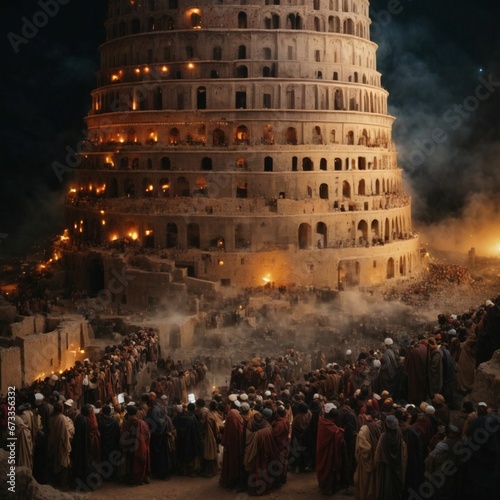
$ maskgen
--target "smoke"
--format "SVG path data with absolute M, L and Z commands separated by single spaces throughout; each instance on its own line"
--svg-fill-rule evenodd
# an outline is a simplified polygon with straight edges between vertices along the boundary
M 406 12 L 392 18 L 386 29 L 380 31 L 375 41 L 379 46 L 377 58 L 384 85 L 389 92 L 389 113 L 396 117 L 393 136 L 399 155 L 399 164 L 404 170 L 407 187 L 412 195 L 412 203 L 415 228 L 421 233 L 423 243 L 437 249 L 464 252 L 474 246 L 479 255 L 499 255 L 500 234 L 495 235 L 495 229 L 500 227 L 500 208 L 497 194 L 500 187 L 500 174 L 496 169 L 500 156 L 500 132 L 497 126 L 500 103 L 500 73 L 496 62 L 483 61 L 477 62 L 478 50 L 467 50 L 473 46 L 462 41 L 467 38 L 466 25 L 454 27 L 458 33 L 463 30 L 462 37 L 453 39 L 444 26 L 408 11 L 415 7 L 405 3 Z M 492 61 L 498 48 L 492 44 L 486 48 Z

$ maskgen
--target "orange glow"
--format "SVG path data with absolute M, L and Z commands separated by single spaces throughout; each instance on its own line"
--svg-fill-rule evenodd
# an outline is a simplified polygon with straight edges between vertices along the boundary
M 145 73 L 149 73 L 150 69 L 149 67 L 145 67 L 144 70 Z
M 114 82 L 118 81 L 119 80 L 119 76 L 115 74 L 111 75 L 111 81 Z
M 271 277 L 270 274 L 267 274 L 263 279 L 264 282 L 269 283 L 271 281 Z
M 106 221 L 104 219 L 101 221 L 103 226 L 106 225 Z
M 135 71 L 136 74 L 140 74 L 140 68 L 136 68 Z
M 148 236 L 152 235 L 153 234 L 153 230 L 149 230 L 149 229 L 145 231 L 145 235 Z
M 194 67 L 195 67 L 193 63 L 188 63 L 188 68 L 190 69 L 194 69 Z
M 222 260 L 218 260 L 218 264 L 219 266 L 223 266 L 224 265 L 224 261 Z
M 135 241 L 136 240 L 138 239 L 138 235 L 137 231 L 130 231 L 128 234 L 128 235 L 131 239 Z
M 118 235 L 114 234 L 110 236 L 110 240 L 112 241 L 116 241 L 118 239 Z
M 168 72 L 168 68 L 167 66 L 163 66 L 162 68 L 162 72 Z

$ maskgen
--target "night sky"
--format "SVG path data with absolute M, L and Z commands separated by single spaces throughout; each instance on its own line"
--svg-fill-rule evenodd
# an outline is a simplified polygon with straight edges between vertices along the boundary
M 408 188 L 413 196 L 415 226 L 433 243 L 457 248 L 477 245 L 490 237 L 495 228 L 500 252 L 500 40 L 498 25 L 500 17 L 500 1 L 489 0 L 379 0 L 370 2 L 373 21 L 372 39 L 379 44 L 378 67 L 383 74 L 382 84 L 390 93 L 389 110 L 396 118 L 394 136 Z M 63 229 L 62 199 L 68 187 L 59 182 L 51 166 L 54 161 L 64 162 L 68 146 L 74 148 L 83 137 L 84 118 L 90 106 L 90 95 L 98 68 L 98 47 L 104 40 L 104 23 L 107 13 L 107 2 L 103 0 L 69 0 L 25 43 L 18 43 L 15 54 L 9 33 L 22 36 L 23 16 L 30 20 L 42 9 L 36 1 L 0 2 L 0 22 L 2 38 L 1 146 L 0 183 L 0 254 L 28 251 L 37 242 Z M 476 90 L 481 84 L 481 101 L 474 98 Z

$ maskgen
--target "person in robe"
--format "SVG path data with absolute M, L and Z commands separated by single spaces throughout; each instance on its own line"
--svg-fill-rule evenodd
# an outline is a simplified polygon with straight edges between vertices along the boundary
M 181 475 L 187 475 L 191 477 L 195 477 L 199 475 L 201 470 L 200 456 L 203 449 L 203 442 L 198 421 L 194 413 L 195 407 L 194 403 L 189 403 L 185 412 L 182 405 L 176 405 L 173 423 L 176 430 L 176 442 L 175 446 L 176 452 L 176 460 L 178 471 Z
M 472 324 L 464 341 L 460 343 L 460 353 L 458 359 L 458 363 L 456 381 L 458 390 L 463 394 L 472 392 L 475 374 L 477 349 L 476 325 Z
M 119 445 L 120 439 L 120 427 L 118 421 L 111 414 L 111 407 L 108 405 L 104 405 L 99 415 L 98 422 L 100 437 L 101 461 L 107 464 L 107 466 L 112 468 L 110 472 L 103 474 L 104 479 L 111 480 L 116 479 L 117 473 L 116 454 L 120 449 Z
M 277 478 L 273 472 L 273 462 L 279 459 L 279 453 L 275 444 L 270 423 L 266 420 L 265 415 L 267 411 L 272 412 L 269 408 L 265 408 L 262 414 L 258 412 L 254 413 L 246 429 L 246 442 L 244 458 L 244 467 L 248 474 L 247 490 L 248 494 L 254 496 L 267 494 L 276 486 Z
M 127 406 L 127 415 L 124 421 L 121 431 L 120 442 L 125 458 L 126 477 L 130 485 L 136 485 L 149 484 L 150 464 L 150 433 L 148 425 L 145 421 L 137 417 L 137 407 L 133 405 Z
M 316 452 L 316 460 L 318 485 L 323 494 L 331 495 L 349 482 L 346 476 L 345 465 L 347 461 L 347 455 L 346 444 L 344 438 L 344 431 L 334 423 L 338 417 L 338 411 L 333 403 L 327 403 L 325 406 L 325 416 L 319 416 Z
M 428 369 L 427 364 L 428 354 L 427 341 L 424 339 L 420 339 L 418 345 L 408 350 L 405 357 L 404 365 L 407 376 L 408 394 L 408 400 L 410 403 L 417 404 L 426 399 L 427 393 L 427 377 Z
M 312 414 L 306 403 L 300 402 L 297 406 L 297 412 L 292 423 L 292 450 L 291 452 L 294 459 L 293 463 L 297 472 L 303 472 L 309 469 L 310 463 L 310 455 L 308 445 L 309 428 L 312 418 Z
M 385 421 L 386 429 L 382 434 L 376 448 L 375 459 L 377 466 L 376 472 L 377 476 L 377 489 L 379 492 L 379 498 L 386 500 L 401 500 L 403 493 L 405 482 L 407 455 L 407 448 L 400 429 L 397 418 L 393 415 L 388 415 Z
M 378 500 L 378 495 L 377 484 L 375 472 L 376 467 L 375 458 L 375 453 L 377 445 L 383 430 L 382 421 L 376 420 L 363 425 L 360 429 L 356 437 L 355 457 L 357 465 L 354 477 L 355 491 L 354 491 L 356 500 Z
M 16 466 L 20 466 L 28 467 L 31 471 L 33 467 L 33 456 L 34 446 L 31 432 L 21 415 L 26 410 L 27 406 L 23 404 L 18 407 L 15 413 L 15 454 Z
M 71 459 L 70 457 L 72 448 L 71 443 L 75 433 L 75 428 L 72 420 L 64 414 L 64 406 L 60 403 L 54 403 L 54 411 L 50 421 L 50 431 L 48 443 L 48 448 L 52 469 L 51 471 L 54 483 L 59 486 L 64 490 L 69 487 L 69 469 L 71 465 Z
M 355 454 L 356 436 L 359 429 L 359 421 L 354 411 L 351 407 L 348 400 L 344 400 L 338 409 L 338 414 L 336 422 L 339 427 L 344 430 L 344 438 L 346 445 L 346 450 L 347 454 L 346 459 L 346 467 L 345 471 L 347 479 L 346 492 L 347 494 L 351 493 L 351 488 L 354 484 L 355 460 Z
M 400 371 L 400 365 L 398 356 L 393 349 L 393 340 L 389 337 L 384 340 L 384 352 L 381 361 L 380 381 L 382 390 L 385 390 L 389 392 L 393 398 L 399 397 Z
M 145 420 L 149 427 L 151 437 L 150 444 L 150 457 L 151 477 L 165 480 L 171 471 L 171 466 L 168 462 L 166 427 L 166 415 L 162 410 L 158 404 L 155 397 L 151 395 L 148 401 L 148 408 Z
M 203 468 L 202 475 L 209 478 L 213 477 L 217 471 L 217 460 L 219 448 L 219 444 L 221 440 L 221 435 L 224 425 L 220 416 L 217 410 L 218 406 L 216 400 L 210 401 L 206 419 L 205 434 L 203 442 Z
M 428 337 L 429 357 L 428 374 L 429 388 L 429 396 L 432 398 L 435 393 L 441 393 L 443 385 L 443 353 L 441 350 L 434 337 Z
M 225 488 L 236 488 L 241 478 L 241 470 L 243 461 L 242 450 L 242 441 L 243 419 L 234 401 L 227 415 L 221 441 L 223 448 L 222 468 L 219 480 L 219 484 Z
M 278 406 L 276 412 L 276 417 L 272 424 L 272 431 L 273 435 L 279 455 L 279 461 L 282 467 L 282 471 L 278 478 L 277 486 L 283 485 L 287 482 L 288 462 L 290 447 L 290 434 L 291 432 L 290 419 L 287 414 L 287 411 L 284 406 Z
M 74 423 L 75 431 L 72 446 L 71 456 L 73 476 L 75 480 L 79 480 L 86 485 L 89 475 L 93 472 L 98 472 L 100 461 L 100 439 L 97 420 L 92 405 L 84 404 L 80 413 L 76 418 Z

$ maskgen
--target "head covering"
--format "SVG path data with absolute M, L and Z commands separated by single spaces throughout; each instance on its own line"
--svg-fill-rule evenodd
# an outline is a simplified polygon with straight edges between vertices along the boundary
M 393 415 L 388 415 L 386 419 L 386 424 L 387 428 L 392 429 L 397 429 L 399 425 L 398 422 L 397 418 Z
M 477 406 L 479 407 L 483 407 L 487 408 L 488 406 L 489 405 L 485 402 L 479 402 Z
M 488 307 L 496 305 L 490 300 L 488 300 L 485 302 L 485 306 Z
M 66 406 L 71 407 L 73 406 L 74 401 L 71 399 L 67 399 L 64 403 Z
M 347 355 L 345 356 L 348 356 L 352 355 L 352 350 L 348 349 L 345 354 Z
M 317 393 L 313 395 L 313 399 L 320 399 L 320 395 Z
M 228 397 L 229 401 L 232 402 L 236 401 L 237 399 L 237 395 L 235 394 L 230 394 Z
M 381 363 L 380 360 L 376 359 L 374 361 L 373 359 L 372 366 L 375 368 L 379 368 L 381 367 Z
M 264 408 L 263 412 L 262 410 L 262 415 L 266 418 L 270 418 L 272 416 L 273 412 L 270 408 Z
M 245 402 L 241 404 L 240 409 L 241 412 L 244 413 L 248 412 L 250 409 L 250 405 L 247 403 Z
M 271 396 L 272 392 L 271 394 L 271 391 L 265 391 L 264 395 L 267 397 Z
M 442 394 L 436 393 L 431 401 L 437 404 L 444 404 L 445 402 L 445 400 Z
M 336 409 L 337 408 L 336 405 L 330 402 L 325 404 L 325 413 L 328 414 L 332 409 Z
M 388 346 L 393 344 L 393 340 L 391 338 L 387 337 L 384 341 L 384 343 L 387 347 Z
M 240 393 L 239 399 L 242 401 L 247 401 L 248 399 L 248 395 L 246 393 L 242 393 L 241 395 Z
M 162 400 L 167 400 L 168 399 L 167 395 L 163 394 L 161 397 Z
M 446 443 L 442 441 L 441 441 L 437 443 L 434 449 L 434 452 L 439 453 L 443 453 L 448 451 L 449 449 L 449 445 Z
M 234 402 L 233 400 L 233 405 L 238 408 L 239 408 L 243 405 L 242 404 L 240 401 L 236 400 Z
M 432 405 L 428 405 L 425 409 L 425 413 L 430 415 L 435 414 L 435 409 Z
M 35 403 L 36 405 L 40 405 L 43 401 L 44 397 L 41 393 L 36 393 L 35 396 Z
M 428 405 L 429 404 L 424 401 L 422 402 L 421 403 L 419 407 L 422 412 L 426 412 L 425 411 Z

